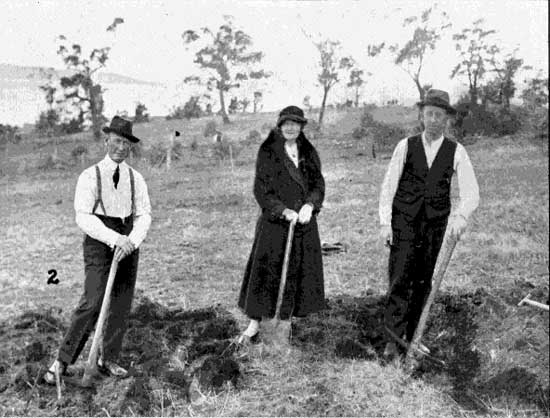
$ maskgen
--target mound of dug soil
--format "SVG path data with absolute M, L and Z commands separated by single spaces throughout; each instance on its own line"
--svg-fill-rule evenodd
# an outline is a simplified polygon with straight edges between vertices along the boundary
M 431 311 L 423 341 L 431 350 L 433 357 L 443 361 L 445 366 L 426 358 L 418 362 L 414 375 L 440 387 L 451 394 L 458 403 L 468 410 L 487 411 L 487 406 L 549 411 L 548 313 L 533 308 L 516 306 L 523 293 L 513 294 L 508 291 L 500 290 L 489 293 L 481 288 L 473 293 L 441 293 L 436 299 Z M 292 334 L 294 344 L 318 356 L 333 355 L 340 357 L 384 361 L 382 353 L 387 340 L 383 329 L 384 296 L 368 294 L 361 297 L 340 296 L 327 300 L 327 310 L 295 322 Z M 548 294 L 547 288 L 541 292 L 535 299 L 543 300 Z
M 218 306 L 193 311 L 171 310 L 142 296 L 136 298 L 120 358 L 120 364 L 129 369 L 129 377 L 122 379 L 106 377 L 97 380 L 92 389 L 84 389 L 72 384 L 71 380 L 80 381 L 87 353 L 83 353 L 79 362 L 70 368 L 73 377 L 64 383 L 62 402 L 56 402 L 56 389 L 43 383 L 42 376 L 55 354 L 66 327 L 60 311 L 42 310 L 29 312 L 0 324 L 0 334 L 4 342 L 0 347 L 0 392 L 10 403 L 0 403 L 0 410 L 9 411 L 9 415 L 54 415 L 61 416 L 106 415 L 159 415 L 173 404 L 183 405 L 193 399 L 197 387 L 202 391 L 220 391 L 228 385 L 237 385 L 241 370 L 239 361 L 234 355 L 233 339 L 238 333 L 237 325 L 230 313 Z

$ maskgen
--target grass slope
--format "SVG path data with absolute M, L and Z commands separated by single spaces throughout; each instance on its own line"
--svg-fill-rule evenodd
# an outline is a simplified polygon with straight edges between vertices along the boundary
M 256 346 L 247 357 L 239 384 L 219 392 L 205 392 L 190 402 L 154 403 L 148 413 L 153 415 L 256 416 L 339 416 L 472 417 L 487 413 L 496 417 L 546 416 L 548 412 L 548 314 L 531 308 L 514 306 L 529 289 L 542 298 L 548 296 L 548 157 L 520 137 L 482 140 L 467 148 L 477 173 L 481 191 L 481 203 L 450 264 L 427 338 L 442 357 L 453 361 L 461 353 L 474 353 L 479 361 L 472 377 L 459 361 L 455 372 L 445 373 L 422 367 L 414 377 L 408 376 L 399 363 L 383 364 L 366 329 L 376 323 L 356 319 L 375 309 L 386 290 L 387 250 L 378 243 L 378 194 L 388 156 L 373 161 L 361 155 L 362 145 L 350 137 L 360 113 L 328 112 L 326 133 L 314 140 L 322 159 L 327 188 L 325 206 L 319 217 L 321 240 L 328 242 L 342 242 L 348 245 L 348 252 L 324 258 L 326 293 L 332 305 L 341 299 L 344 307 L 296 324 L 297 341 L 283 357 Z M 157 121 L 135 127 L 146 145 L 164 141 L 170 130 L 180 129 L 186 153 L 170 172 L 134 160 L 134 165 L 146 177 L 153 206 L 153 225 L 142 247 L 137 288 L 148 298 L 170 309 L 194 310 L 218 305 L 232 314 L 241 329 L 247 321 L 235 306 L 244 268 L 251 246 L 258 209 L 251 193 L 257 144 L 249 144 L 241 150 L 233 166 L 207 158 L 208 140 L 201 137 L 205 120 L 193 121 Z M 33 167 L 51 150 L 51 142 L 41 140 L 11 148 L 0 182 L 0 209 L 3 215 L 0 225 L 0 318 L 9 322 L 23 313 L 59 307 L 58 319 L 65 324 L 81 293 L 83 277 L 81 233 L 75 224 L 72 203 L 76 178 L 81 169 L 77 164 L 63 170 L 41 171 Z M 3 415 L 61 414 L 60 409 L 40 409 L 40 398 L 54 397 L 55 390 L 15 392 L 10 387 L 4 392 L 0 406 Z M 236 145 L 254 128 L 265 135 L 276 114 L 238 115 L 232 125 L 222 128 Z M 103 154 L 102 144 L 94 144 L 85 134 L 60 141 L 60 156 L 68 156 L 78 142 L 90 145 L 90 164 Z M 368 345 L 375 351 L 345 355 L 334 347 L 349 336 Z M 9 347 L 11 358 L 36 339 L 36 332 L 18 332 L 17 347 Z M 57 269 L 59 285 L 47 285 L 48 269 Z M 0 375 L 11 381 L 14 371 L 6 364 L 0 368 Z M 48 347 L 53 349 L 61 334 L 57 330 Z M 472 390 L 455 384 L 459 374 Z M 194 152 L 188 146 L 194 138 L 200 147 Z M 402 118 L 384 110 L 379 117 Z M 106 404 L 99 414 L 113 413 Z M 317 338 L 307 330 L 322 329 Z M 6 345 L 8 327 L 0 335 Z M 467 321 L 463 328 L 452 321 Z M 353 319 L 346 312 L 359 312 Z M 440 336 L 435 330 L 452 334 Z M 86 415 L 90 411 L 71 411 Z

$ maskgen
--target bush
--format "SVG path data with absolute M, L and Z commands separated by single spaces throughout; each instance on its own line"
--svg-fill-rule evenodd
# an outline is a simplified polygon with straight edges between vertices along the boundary
M 18 127 L 16 126 L 6 125 L 0 124 L 0 145 L 4 146 L 9 143 L 16 144 L 20 142 L 22 138 L 18 132 Z
M 84 165 L 85 156 L 88 154 L 88 149 L 85 145 L 81 144 L 77 146 L 71 151 L 71 156 L 75 162 L 80 162 L 81 165 Z
M 216 134 L 217 130 L 217 126 L 215 121 L 211 120 L 212 121 L 207 122 L 203 131 L 203 136 L 206 138 L 210 138 L 214 136 Z
M 48 109 L 50 110 L 40 112 L 38 119 L 35 124 L 34 131 L 41 135 L 45 135 L 49 136 L 59 134 L 60 130 L 59 120 L 59 116 L 58 112 L 54 109 Z
M 262 137 L 259 131 L 255 130 L 250 130 L 252 131 L 249 131 L 247 138 L 246 136 L 246 140 L 247 142 L 251 142 L 253 143 L 261 141 Z
M 58 169 L 63 170 L 68 168 L 69 164 L 65 161 L 61 159 L 55 159 L 53 155 L 48 155 L 48 156 L 41 160 L 38 164 L 37 168 L 41 170 L 51 170 Z
M 203 116 L 204 112 L 199 103 L 200 97 L 198 96 L 192 96 L 184 105 L 173 108 L 169 115 L 165 117 L 167 120 L 174 119 L 184 119 L 199 118 Z
M 147 155 L 147 160 L 151 166 L 160 166 L 166 162 L 167 158 L 167 149 L 166 144 L 158 143 L 149 148 Z M 174 161 L 181 159 L 184 151 L 183 147 L 181 142 L 175 142 L 172 147 L 171 152 L 171 160 Z
M 76 160 L 77 159 L 82 155 L 88 153 L 88 149 L 85 145 L 81 144 L 77 146 L 71 151 L 71 157 Z
M 78 133 L 82 132 L 84 129 L 84 119 L 82 113 L 79 117 L 71 119 L 67 122 L 64 122 L 59 125 L 59 129 L 61 133 L 69 135 L 71 134 Z
M 149 114 L 147 113 L 147 109 L 145 105 L 139 102 L 138 102 L 135 109 L 134 123 L 144 123 L 149 121 Z
M 391 152 L 397 143 L 402 139 L 407 136 L 407 132 L 405 128 L 398 125 L 380 122 L 375 120 L 371 113 L 365 111 L 362 116 L 360 121 L 360 125 L 357 129 L 356 135 L 361 135 L 360 137 L 365 136 L 367 133 L 372 136 L 375 142 L 375 147 L 378 151 L 387 152 Z
M 236 144 L 232 143 L 228 137 L 224 137 L 221 141 L 213 144 L 213 154 L 217 159 L 222 160 L 229 159 L 231 155 L 234 161 L 240 152 L 240 148 Z

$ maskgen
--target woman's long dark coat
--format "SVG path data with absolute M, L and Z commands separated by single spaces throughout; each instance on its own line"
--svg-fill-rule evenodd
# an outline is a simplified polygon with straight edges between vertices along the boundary
M 259 148 L 254 185 L 254 195 L 261 208 L 261 214 L 257 222 L 253 247 L 247 264 L 238 304 L 250 318 L 270 318 L 274 316 L 289 224 L 282 215 L 284 209 L 289 208 L 298 212 L 305 203 L 313 204 L 313 215 L 310 222 L 304 225 L 297 222 L 293 240 L 286 286 L 281 309 L 281 318 L 286 319 L 292 316 L 302 316 L 324 309 L 324 284 L 321 248 L 316 217 L 322 207 L 325 186 L 319 156 L 311 144 L 301 132 L 297 140 L 299 156 L 298 169 L 285 152 L 284 147 L 285 140 L 278 130 L 273 130 Z

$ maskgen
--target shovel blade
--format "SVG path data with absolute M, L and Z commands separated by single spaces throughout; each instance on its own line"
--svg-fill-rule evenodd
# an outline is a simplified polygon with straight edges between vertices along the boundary
M 272 319 L 264 322 L 262 322 L 262 340 L 268 345 L 281 348 L 285 348 L 290 345 L 290 341 L 291 321 L 284 321 L 276 319 Z

